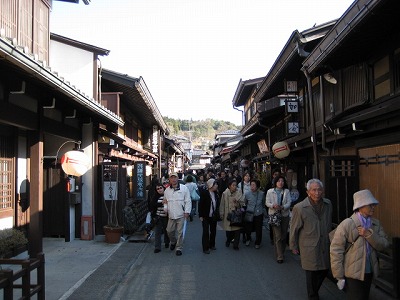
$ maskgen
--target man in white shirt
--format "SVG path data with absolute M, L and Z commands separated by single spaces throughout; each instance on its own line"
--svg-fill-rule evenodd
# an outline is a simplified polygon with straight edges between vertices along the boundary
M 182 255 L 183 243 L 183 229 L 185 221 L 189 217 L 191 210 L 192 205 L 191 200 L 189 189 L 184 185 L 178 182 L 178 174 L 174 172 L 170 174 L 169 179 L 170 186 L 165 189 L 164 196 L 164 204 L 167 204 L 168 216 L 169 218 L 167 228 L 167 232 L 171 242 L 170 249 L 173 250 L 176 248 L 176 255 L 178 256 Z

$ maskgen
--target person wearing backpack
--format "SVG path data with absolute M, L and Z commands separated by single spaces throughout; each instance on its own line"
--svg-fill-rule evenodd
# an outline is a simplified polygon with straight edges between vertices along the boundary
M 193 217 L 197 214 L 197 204 L 200 198 L 200 193 L 197 185 L 194 181 L 194 179 L 192 175 L 187 175 L 186 180 L 185 186 L 188 188 L 191 196 L 192 205 L 192 209 L 189 217 L 191 222 L 193 221 Z
M 331 268 L 333 277 L 338 280 L 337 284 L 339 289 L 343 289 L 346 284 L 346 298 L 354 300 L 361 299 L 368 299 L 372 280 L 378 276 L 379 269 L 377 256 L 377 252 L 385 250 L 389 245 L 388 238 L 378 220 L 372 217 L 378 202 L 369 190 L 361 190 L 353 194 L 354 203 L 352 216 L 342 221 L 338 226 L 335 232 L 330 248 Z

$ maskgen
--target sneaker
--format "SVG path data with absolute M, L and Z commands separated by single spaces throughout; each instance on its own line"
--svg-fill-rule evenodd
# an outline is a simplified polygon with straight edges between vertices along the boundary
M 170 250 L 174 250 L 176 246 L 176 244 L 171 244 L 170 246 Z
M 205 254 L 210 254 L 210 250 L 206 250 L 202 252 Z
M 277 260 L 278 263 L 281 264 L 283 263 L 283 260 Z
M 255 245 L 255 249 L 259 249 L 260 247 L 260 245 Z
M 181 256 L 182 255 L 182 251 L 178 250 L 176 252 L 176 256 Z
M 250 244 L 250 240 L 247 240 L 245 244 L 247 245 L 245 246 L 249 246 Z
M 160 249 L 156 249 L 155 248 L 154 253 L 158 253 L 162 251 Z

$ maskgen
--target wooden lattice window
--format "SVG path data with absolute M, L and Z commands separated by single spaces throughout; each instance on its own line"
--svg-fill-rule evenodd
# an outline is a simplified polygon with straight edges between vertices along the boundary
M 0 158 L 0 212 L 7 210 L 12 209 L 13 205 L 13 158 Z

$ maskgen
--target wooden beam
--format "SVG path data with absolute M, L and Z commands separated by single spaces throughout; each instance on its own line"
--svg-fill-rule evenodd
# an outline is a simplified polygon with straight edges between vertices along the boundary
M 32 139 L 30 145 L 30 218 L 28 240 L 29 238 L 29 253 L 30 257 L 36 257 L 39 253 L 43 252 L 43 244 L 42 240 L 43 236 L 43 164 L 42 160 L 43 156 L 43 133 L 36 131 L 31 134 Z

